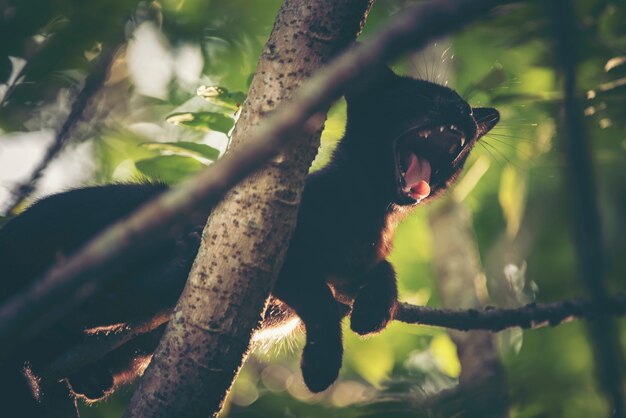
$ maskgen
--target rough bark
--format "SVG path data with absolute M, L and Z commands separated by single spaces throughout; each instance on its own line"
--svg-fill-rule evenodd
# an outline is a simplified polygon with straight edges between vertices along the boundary
M 433 234 L 434 264 L 441 298 L 445 306 L 472 308 L 478 307 L 483 303 L 477 295 L 486 293 L 485 289 L 477 288 L 485 285 L 482 270 L 468 211 L 462 204 L 451 201 L 431 216 L 430 221 Z M 474 412 L 480 416 L 497 418 L 508 417 L 508 398 L 505 372 L 499 357 L 494 334 L 484 331 L 472 331 L 465 333 L 457 331 L 448 331 L 455 343 L 462 368 L 459 379 L 460 391 L 467 387 L 472 395 L 465 398 L 465 407 L 470 417 Z M 472 391 L 473 387 L 488 387 L 490 390 Z
M 217 414 L 247 350 L 252 330 L 258 324 L 263 307 L 280 268 L 295 224 L 300 197 L 308 169 L 316 154 L 325 114 L 320 113 L 308 121 L 307 133 L 299 136 L 264 168 L 242 182 L 236 190 L 232 190 L 213 212 L 205 229 L 200 249 L 185 288 L 163 338 L 126 414 L 127 417 L 197 417 Z M 313 2 L 305 0 L 287 0 L 278 13 L 273 30 L 262 54 L 241 117 L 233 134 L 232 148 L 244 147 L 246 134 L 255 128 L 263 117 L 280 103 L 289 100 L 302 81 L 355 39 L 361 28 L 370 5 L 370 0 L 329 0 Z

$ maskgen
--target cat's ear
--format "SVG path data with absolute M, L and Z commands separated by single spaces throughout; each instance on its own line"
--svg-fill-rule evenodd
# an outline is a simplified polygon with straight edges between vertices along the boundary
M 494 108 L 482 107 L 477 107 L 472 109 L 473 116 L 478 127 L 479 136 L 482 136 L 489 132 L 500 120 L 500 115 L 498 111 Z

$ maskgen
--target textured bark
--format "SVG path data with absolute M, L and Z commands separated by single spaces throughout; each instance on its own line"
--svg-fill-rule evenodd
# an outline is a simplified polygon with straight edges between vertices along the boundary
M 308 121 L 307 134 L 301 135 L 285 148 L 264 168 L 248 178 L 236 189 L 231 191 L 213 212 L 205 229 L 200 249 L 185 288 L 163 338 L 126 414 L 130 417 L 203 417 L 217 414 L 235 375 L 243 362 L 253 328 L 258 324 L 266 300 L 282 263 L 295 222 L 301 194 L 309 167 L 316 153 L 325 115 L 319 114 Z M 370 0 L 331 0 L 311 2 L 307 0 L 287 0 L 278 13 L 274 28 L 262 54 L 240 119 L 233 135 L 232 148 L 244 147 L 248 131 L 255 129 L 261 119 L 279 103 L 288 100 L 301 82 L 339 51 L 353 41 L 359 33 L 370 5 Z
M 451 202 L 431 217 L 431 227 L 433 232 L 434 262 L 441 298 L 445 306 L 468 308 L 475 308 L 482 304 L 477 294 L 485 293 L 484 289 L 477 288 L 485 285 L 483 280 L 479 280 L 483 277 L 468 210 L 458 203 Z M 460 389 L 467 387 L 472 395 L 465 398 L 465 407 L 470 416 L 495 417 L 508 417 L 508 399 L 505 373 L 499 358 L 494 334 L 484 331 L 472 331 L 465 333 L 450 331 L 449 333 L 456 345 L 462 369 L 459 379 Z M 489 388 L 489 390 L 472 391 L 473 387 Z

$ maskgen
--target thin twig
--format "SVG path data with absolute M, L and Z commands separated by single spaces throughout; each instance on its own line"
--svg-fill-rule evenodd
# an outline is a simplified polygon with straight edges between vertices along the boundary
M 46 151 L 45 155 L 33 170 L 29 178 L 16 186 L 12 192 L 12 197 L 7 206 L 5 213 L 9 215 L 13 214 L 15 210 L 23 201 L 27 197 L 34 191 L 36 184 L 51 161 L 57 157 L 78 124 L 84 117 L 90 101 L 102 87 L 107 77 L 110 68 L 116 54 L 123 42 L 116 42 L 103 52 L 94 66 L 93 72 L 86 77 L 83 87 L 73 103 L 71 111 L 56 134 L 53 142 Z
M 407 323 L 443 327 L 464 331 L 475 330 L 501 331 L 508 328 L 516 327 L 531 329 L 547 326 L 554 326 L 571 319 L 575 318 L 591 320 L 601 315 L 626 316 L 626 296 L 610 296 L 606 305 L 600 308 L 587 299 L 573 299 L 544 304 L 533 303 L 517 308 L 509 308 L 503 309 L 488 307 L 481 309 L 441 309 L 401 303 L 395 317 L 396 320 Z

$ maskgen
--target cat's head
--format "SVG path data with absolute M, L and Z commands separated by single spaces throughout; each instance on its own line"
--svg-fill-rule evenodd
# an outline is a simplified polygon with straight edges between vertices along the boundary
M 499 113 L 496 109 L 483 107 L 473 108 L 452 89 L 431 82 L 398 76 L 386 68 L 378 69 L 377 81 L 366 87 L 357 88 L 347 95 L 348 111 L 348 122 L 344 146 L 369 169 L 374 187 L 381 187 L 386 198 L 397 205 L 412 205 L 435 197 L 445 191 L 458 176 L 471 150 L 477 141 L 499 122 Z

